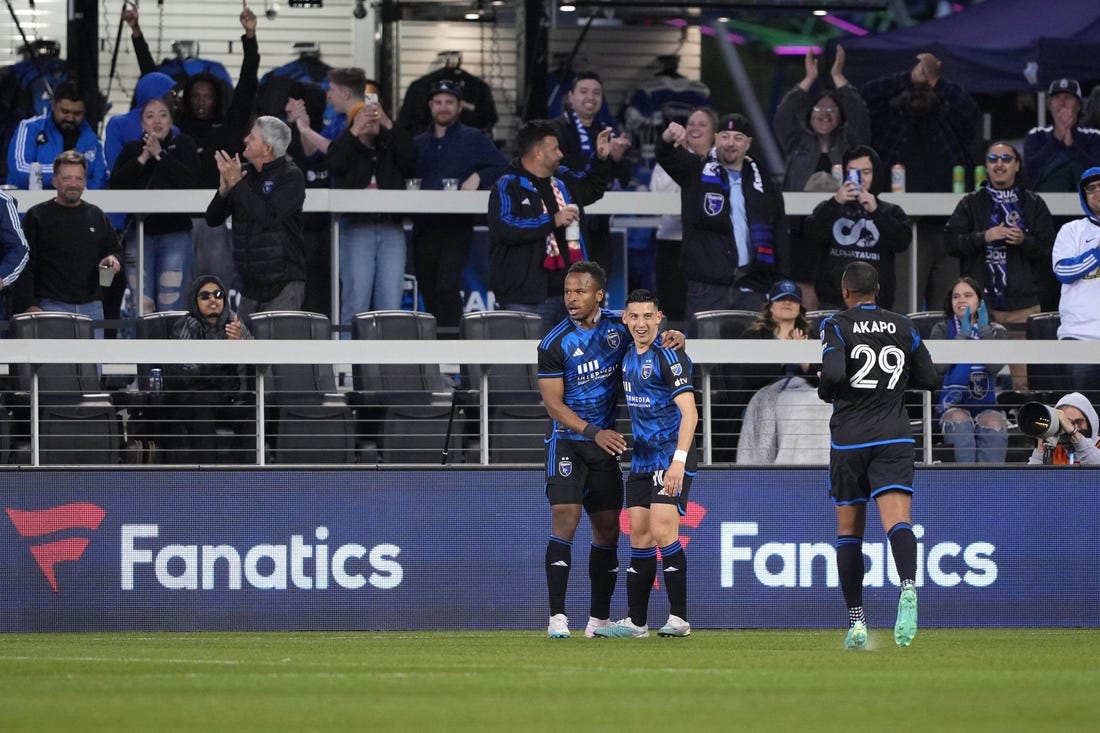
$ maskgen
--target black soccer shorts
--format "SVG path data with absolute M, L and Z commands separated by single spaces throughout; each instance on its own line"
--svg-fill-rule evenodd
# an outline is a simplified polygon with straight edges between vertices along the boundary
M 578 441 L 554 438 L 547 442 L 546 461 L 546 494 L 551 505 L 564 504 L 582 504 L 587 513 L 612 510 L 619 511 L 623 505 L 623 488 L 622 471 L 616 458 L 608 454 L 592 441 Z
M 830 495 L 837 505 L 864 503 L 887 491 L 896 490 L 912 493 L 915 457 L 914 442 L 899 442 L 846 450 L 832 449 L 830 455 Z

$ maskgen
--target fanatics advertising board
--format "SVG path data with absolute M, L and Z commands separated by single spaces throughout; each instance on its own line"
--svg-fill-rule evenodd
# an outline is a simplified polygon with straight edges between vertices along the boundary
M 445 470 L 225 470 L 189 471 L 15 470 L 0 472 L 0 630 L 12 632 L 100 630 L 274 630 L 541 629 L 548 615 L 543 560 L 549 521 L 541 470 Z M 1100 624 L 1099 471 L 1077 468 L 1022 467 L 1001 469 L 919 469 L 912 522 L 917 540 L 921 627 L 994 626 L 1095 626 Z M 833 554 L 835 528 L 825 469 L 702 470 L 695 479 L 681 533 L 688 560 L 690 621 L 697 628 L 830 627 L 847 623 Z M 893 623 L 898 580 L 876 511 L 870 509 L 865 544 L 865 603 L 873 628 Z M 582 621 L 588 614 L 588 529 L 583 520 L 575 541 L 567 612 Z M 653 589 L 650 618 L 663 619 L 668 611 L 664 588 Z M 613 600 L 613 617 L 626 615 L 625 572 Z M 624 571 L 630 557 L 625 512 L 619 554 Z

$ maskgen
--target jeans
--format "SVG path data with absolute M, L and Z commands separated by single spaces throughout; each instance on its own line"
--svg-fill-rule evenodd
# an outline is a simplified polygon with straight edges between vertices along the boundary
M 958 463 L 977 463 L 1003 464 L 1006 459 L 1008 436 L 1003 413 L 996 410 L 985 410 L 972 419 L 944 420 L 942 426 L 945 443 L 952 446 L 954 450 L 954 461 Z
M 300 311 L 304 300 L 305 282 L 299 280 L 288 282 L 273 299 L 265 301 L 259 301 L 241 295 L 237 313 L 241 319 L 246 320 L 254 313 L 283 310 Z
M 540 316 L 543 322 L 543 334 L 547 333 L 559 323 L 567 317 L 563 296 L 550 296 L 540 304 L 499 304 L 499 310 L 527 312 Z
M 38 304 L 44 312 L 59 312 L 85 315 L 95 320 L 104 320 L 103 305 L 100 299 L 81 304 L 75 304 L 49 299 L 40 299 Z M 94 333 L 95 338 L 100 339 L 104 338 L 102 328 L 95 328 Z
M 144 297 L 140 312 L 132 311 L 136 315 L 158 311 L 188 310 L 188 293 L 194 256 L 190 232 L 171 232 L 166 234 L 146 235 L 144 239 L 144 271 L 142 275 Z M 130 301 L 134 303 L 137 296 L 137 256 L 138 242 L 136 226 L 127 234 L 125 246 L 125 262 L 128 286 L 130 290 Z
M 213 228 L 207 225 L 204 217 L 194 217 L 192 221 L 191 237 L 193 242 L 194 258 L 193 270 L 195 277 L 209 275 L 217 276 L 227 288 L 234 288 L 236 273 L 233 258 L 233 249 L 232 236 L 225 223 Z
M 766 294 L 759 291 L 726 285 L 688 280 L 684 315 L 687 327 L 690 328 L 693 316 L 697 313 L 713 310 L 725 310 L 730 309 L 760 311 L 766 301 Z
M 340 288 L 340 322 L 349 324 L 356 313 L 373 310 L 400 310 L 403 295 L 407 245 L 404 229 L 400 223 L 367 219 L 353 214 L 340 216 L 339 225 Z

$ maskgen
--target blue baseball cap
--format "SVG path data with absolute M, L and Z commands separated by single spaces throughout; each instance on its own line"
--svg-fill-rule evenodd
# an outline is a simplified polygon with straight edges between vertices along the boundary
M 793 298 L 797 303 L 802 303 L 802 295 L 800 287 L 792 281 L 788 280 L 781 280 L 772 285 L 768 293 L 768 301 L 773 302 L 785 298 Z

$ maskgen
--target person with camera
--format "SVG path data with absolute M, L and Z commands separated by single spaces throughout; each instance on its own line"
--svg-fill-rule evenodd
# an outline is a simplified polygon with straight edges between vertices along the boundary
M 1029 465 L 1100 465 L 1100 431 L 1097 411 L 1081 392 L 1073 392 L 1062 397 L 1053 408 L 1036 402 L 1028 403 L 1021 407 L 1018 417 L 1020 428 L 1027 435 L 1037 439 L 1035 448 L 1028 460 Z
M 954 461 L 961 463 L 1003 463 L 1006 457 L 1008 437 L 1006 415 L 997 406 L 995 380 L 1003 365 L 962 363 L 943 366 L 940 370 L 944 377 L 936 409 L 938 413 L 945 442 L 953 447 Z M 997 340 L 1007 338 L 1006 328 L 992 319 L 980 283 L 972 277 L 961 277 L 945 297 L 944 308 L 945 320 L 934 325 L 929 336 L 931 340 L 947 339 L 968 340 Z

